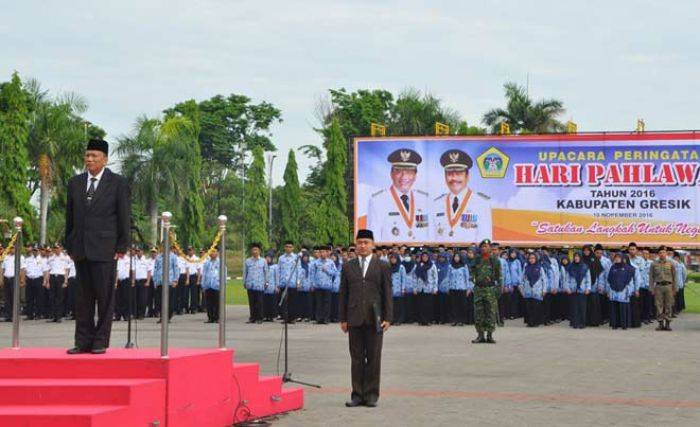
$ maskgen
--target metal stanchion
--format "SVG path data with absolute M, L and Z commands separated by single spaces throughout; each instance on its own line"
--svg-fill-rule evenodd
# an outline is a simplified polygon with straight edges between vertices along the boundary
M 161 294 L 161 355 L 164 358 L 168 356 L 168 333 L 170 317 L 169 314 L 169 308 L 170 274 L 170 246 L 169 233 L 171 225 L 170 221 L 173 215 L 169 212 L 163 212 L 162 216 L 163 236 L 163 252 L 162 256 L 163 264 L 163 272 Z
M 19 349 L 20 346 L 19 341 L 20 303 L 20 281 L 22 249 L 23 245 L 22 233 L 23 219 L 19 217 L 15 217 L 13 221 L 17 237 L 14 246 L 14 275 L 13 286 L 12 317 L 13 321 L 12 336 L 12 349 Z
M 223 350 L 226 346 L 226 333 L 225 329 L 226 319 L 226 241 L 225 243 L 227 217 L 223 215 L 218 216 L 219 230 L 221 234 L 220 241 L 220 254 L 219 259 L 220 263 L 219 272 L 219 284 L 220 288 L 219 301 L 219 348 Z

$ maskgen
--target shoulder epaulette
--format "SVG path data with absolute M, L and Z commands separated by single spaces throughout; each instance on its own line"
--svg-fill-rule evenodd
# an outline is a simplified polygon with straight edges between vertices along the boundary
M 414 190 L 418 193 L 422 195 L 427 197 L 428 195 L 428 193 L 424 191 L 420 190 Z
M 491 197 L 481 192 L 477 192 L 476 194 L 481 197 L 487 200 L 490 200 L 491 198 Z
M 383 190 L 380 190 L 372 194 L 371 197 L 374 197 L 384 192 L 385 190 L 386 189 L 381 189 Z
M 434 201 L 436 201 L 446 196 L 446 193 L 444 193 L 434 199 Z

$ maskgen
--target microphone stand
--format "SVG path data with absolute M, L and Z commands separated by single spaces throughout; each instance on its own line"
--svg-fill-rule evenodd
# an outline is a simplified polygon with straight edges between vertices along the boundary
M 288 335 L 289 313 L 289 303 L 288 292 L 290 279 L 295 275 L 302 255 L 298 255 L 293 268 L 288 277 L 287 285 L 284 289 L 280 296 L 280 300 L 277 307 L 283 307 L 283 314 L 284 322 L 283 320 L 284 336 L 284 372 L 282 378 L 283 383 L 293 383 L 321 389 L 320 385 L 300 381 L 293 379 L 291 372 L 288 369 Z
M 132 340 L 132 326 L 134 299 L 135 278 L 134 259 L 135 246 L 134 241 L 134 233 L 135 231 L 141 243 L 145 242 L 139 229 L 135 224 L 133 217 L 131 217 L 130 231 L 131 235 L 131 246 L 129 256 L 130 285 L 128 291 L 128 301 L 127 336 L 127 341 L 125 348 L 129 349 L 137 347 L 136 345 Z M 135 330 L 134 337 L 137 338 L 137 318 L 135 321 Z

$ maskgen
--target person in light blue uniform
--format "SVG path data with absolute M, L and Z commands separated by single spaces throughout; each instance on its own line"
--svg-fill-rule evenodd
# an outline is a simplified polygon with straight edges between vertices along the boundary
M 554 302 L 559 290 L 559 267 L 557 261 L 552 256 L 551 258 L 547 247 L 543 246 L 538 255 L 540 262 L 546 273 L 546 280 L 545 295 L 543 301 L 543 317 L 545 325 L 549 325 L 555 321 L 558 315 L 557 310 L 558 308 Z
M 282 309 L 283 321 L 287 321 L 292 324 L 299 316 L 298 285 L 299 287 L 300 266 L 298 261 L 299 257 L 294 251 L 294 245 L 292 241 L 288 240 L 284 244 L 284 253 L 279 256 L 277 265 L 279 270 L 279 287 L 281 292 L 286 289 L 286 298 L 282 305 Z
M 275 257 L 275 253 L 272 249 L 266 253 L 265 260 L 267 264 L 267 275 L 266 282 L 263 293 L 263 320 L 266 322 L 272 322 L 275 318 L 277 314 L 277 306 L 276 299 L 279 292 L 279 270 L 278 266 L 274 261 Z
M 648 293 L 648 269 L 645 259 L 641 256 L 641 252 L 635 243 L 631 242 L 628 246 L 628 252 L 629 262 L 635 269 L 635 294 L 630 298 L 631 326 L 633 328 L 641 327 L 643 321 L 643 312 L 644 288 Z
M 649 289 L 649 281 L 650 269 L 652 262 L 652 257 L 649 248 L 645 247 L 641 249 L 641 257 L 644 262 L 638 262 L 638 267 L 640 270 L 640 278 L 641 278 L 639 286 L 640 294 L 640 319 L 643 324 L 650 324 L 655 318 L 655 307 L 654 298 Z M 634 261 L 633 264 L 637 265 Z
M 527 263 L 524 269 L 519 289 L 523 297 L 526 301 L 526 309 L 525 322 L 528 327 L 537 327 L 543 323 L 543 312 L 542 303 L 546 292 L 548 279 L 546 271 L 535 253 L 530 253 L 527 259 Z
M 250 248 L 251 256 L 244 262 L 243 279 L 243 284 L 247 292 L 248 296 L 250 316 L 247 323 L 254 323 L 261 324 L 263 319 L 263 299 L 265 287 L 268 279 L 268 268 L 266 260 L 261 257 L 261 245 L 257 243 L 251 243 Z
M 412 324 L 417 320 L 417 293 L 415 289 L 415 272 L 417 255 L 415 256 L 407 249 L 402 260 L 406 275 L 403 287 L 404 291 L 403 304 L 403 323 Z
M 569 278 L 568 268 L 570 264 L 570 258 L 566 255 L 560 255 L 558 262 L 559 267 L 558 282 L 558 292 L 555 298 L 556 303 L 559 307 L 560 315 L 560 320 L 568 320 L 570 312 L 570 296 L 566 291 L 568 286 Z
M 504 289 L 509 298 L 503 314 L 508 319 L 515 319 L 521 317 L 520 309 L 521 301 L 521 296 L 518 289 L 523 270 L 523 265 L 519 259 L 517 249 L 511 248 L 508 253 L 504 269 L 507 278 L 504 285 Z
M 217 250 L 213 248 L 213 251 L 208 259 L 204 263 L 202 269 L 202 289 L 204 292 L 206 309 L 208 320 L 204 323 L 217 323 L 219 320 L 219 305 L 220 283 L 220 272 L 221 260 Z
M 434 317 L 435 324 L 446 324 L 452 321 L 449 308 L 450 275 L 449 275 L 451 267 L 449 257 L 449 253 L 443 249 L 443 251 L 438 253 L 435 265 L 438 272 L 438 293 L 435 300 L 436 311 Z
M 575 329 L 584 329 L 586 325 L 587 296 L 591 293 L 591 278 L 587 264 L 583 260 L 582 252 L 576 252 L 573 257 L 572 261 L 566 268 L 566 277 L 569 279 L 563 283 L 563 289 L 569 297 L 570 305 L 570 326 Z
M 674 311 L 672 317 L 676 317 L 677 314 L 683 311 L 686 307 L 684 295 L 684 290 L 688 275 L 688 271 L 686 266 L 682 259 L 681 255 L 678 251 L 674 251 L 673 256 L 671 260 L 675 268 L 675 280 L 677 291 L 675 296 Z
M 340 252 L 336 250 L 332 253 L 330 257 L 337 269 L 337 273 L 332 283 L 331 293 L 330 312 L 330 322 L 337 323 L 339 319 L 339 295 L 340 283 L 343 265 L 343 261 L 340 255 Z
M 400 256 L 395 253 L 388 255 L 389 262 L 391 269 L 392 290 L 393 308 L 393 313 L 392 326 L 396 326 L 401 325 L 404 321 L 403 300 L 404 300 L 406 277 L 407 277 L 404 265 L 402 265 Z
M 168 299 L 169 303 L 168 322 L 172 319 L 174 312 L 174 306 L 175 288 L 177 287 L 180 274 L 178 263 L 178 258 L 174 251 L 174 247 L 169 254 L 169 282 Z M 161 319 L 157 322 L 159 323 L 163 320 L 164 314 L 161 309 L 162 305 L 162 290 L 161 286 L 163 285 L 163 254 L 161 249 L 161 253 L 155 259 L 153 271 L 153 281 L 156 288 L 156 302 L 157 310 L 161 315 Z
M 626 255 L 619 253 L 614 255 L 613 263 L 608 271 L 606 285 L 606 291 L 610 304 L 610 327 L 614 329 L 622 328 L 624 331 L 631 325 L 630 298 L 635 292 L 635 269 L 629 262 Z
M 423 326 L 429 326 L 433 318 L 434 300 L 438 290 L 438 275 L 437 268 L 431 259 L 429 252 L 425 251 L 420 254 L 420 260 L 417 264 L 415 270 L 415 275 L 414 290 L 417 294 L 418 298 L 418 316 L 419 324 Z
M 319 257 L 312 265 L 311 271 L 312 283 L 312 289 L 315 294 L 316 312 L 316 324 L 327 324 L 330 320 L 331 292 L 335 278 L 339 274 L 335 264 L 329 257 L 330 247 L 325 246 L 319 249 Z
M 610 301 L 606 292 L 607 286 L 607 278 L 612 262 L 608 257 L 600 244 L 595 247 L 594 253 L 597 260 L 599 260 L 602 267 L 602 271 L 599 275 L 595 285 L 600 296 L 602 323 L 609 321 L 610 311 Z
M 299 265 L 298 276 L 299 287 L 298 288 L 298 306 L 297 320 L 307 322 L 311 321 L 312 317 L 311 311 L 312 307 L 312 303 L 311 301 L 313 297 L 310 270 L 311 272 L 311 263 L 309 251 L 302 251 L 300 257 L 301 257 Z
M 473 291 L 473 285 L 470 280 L 469 271 L 462 259 L 462 255 L 457 251 L 452 257 L 451 261 L 449 277 L 450 302 L 452 326 L 462 326 L 468 323 L 469 311 L 473 309 L 473 305 L 467 304 L 467 298 Z M 471 316 L 473 319 L 473 310 Z

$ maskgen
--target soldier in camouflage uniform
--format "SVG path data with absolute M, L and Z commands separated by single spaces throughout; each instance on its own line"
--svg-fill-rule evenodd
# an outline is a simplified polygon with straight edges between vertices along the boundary
M 475 285 L 474 292 L 474 309 L 475 325 L 478 335 L 476 339 L 472 340 L 472 343 L 496 343 L 492 336 L 496 326 L 498 296 L 500 293 L 499 285 L 501 276 L 501 270 L 500 263 L 497 257 L 491 254 L 490 240 L 486 239 L 480 243 L 481 254 L 469 271 Z M 483 333 L 487 334 L 486 339 Z

